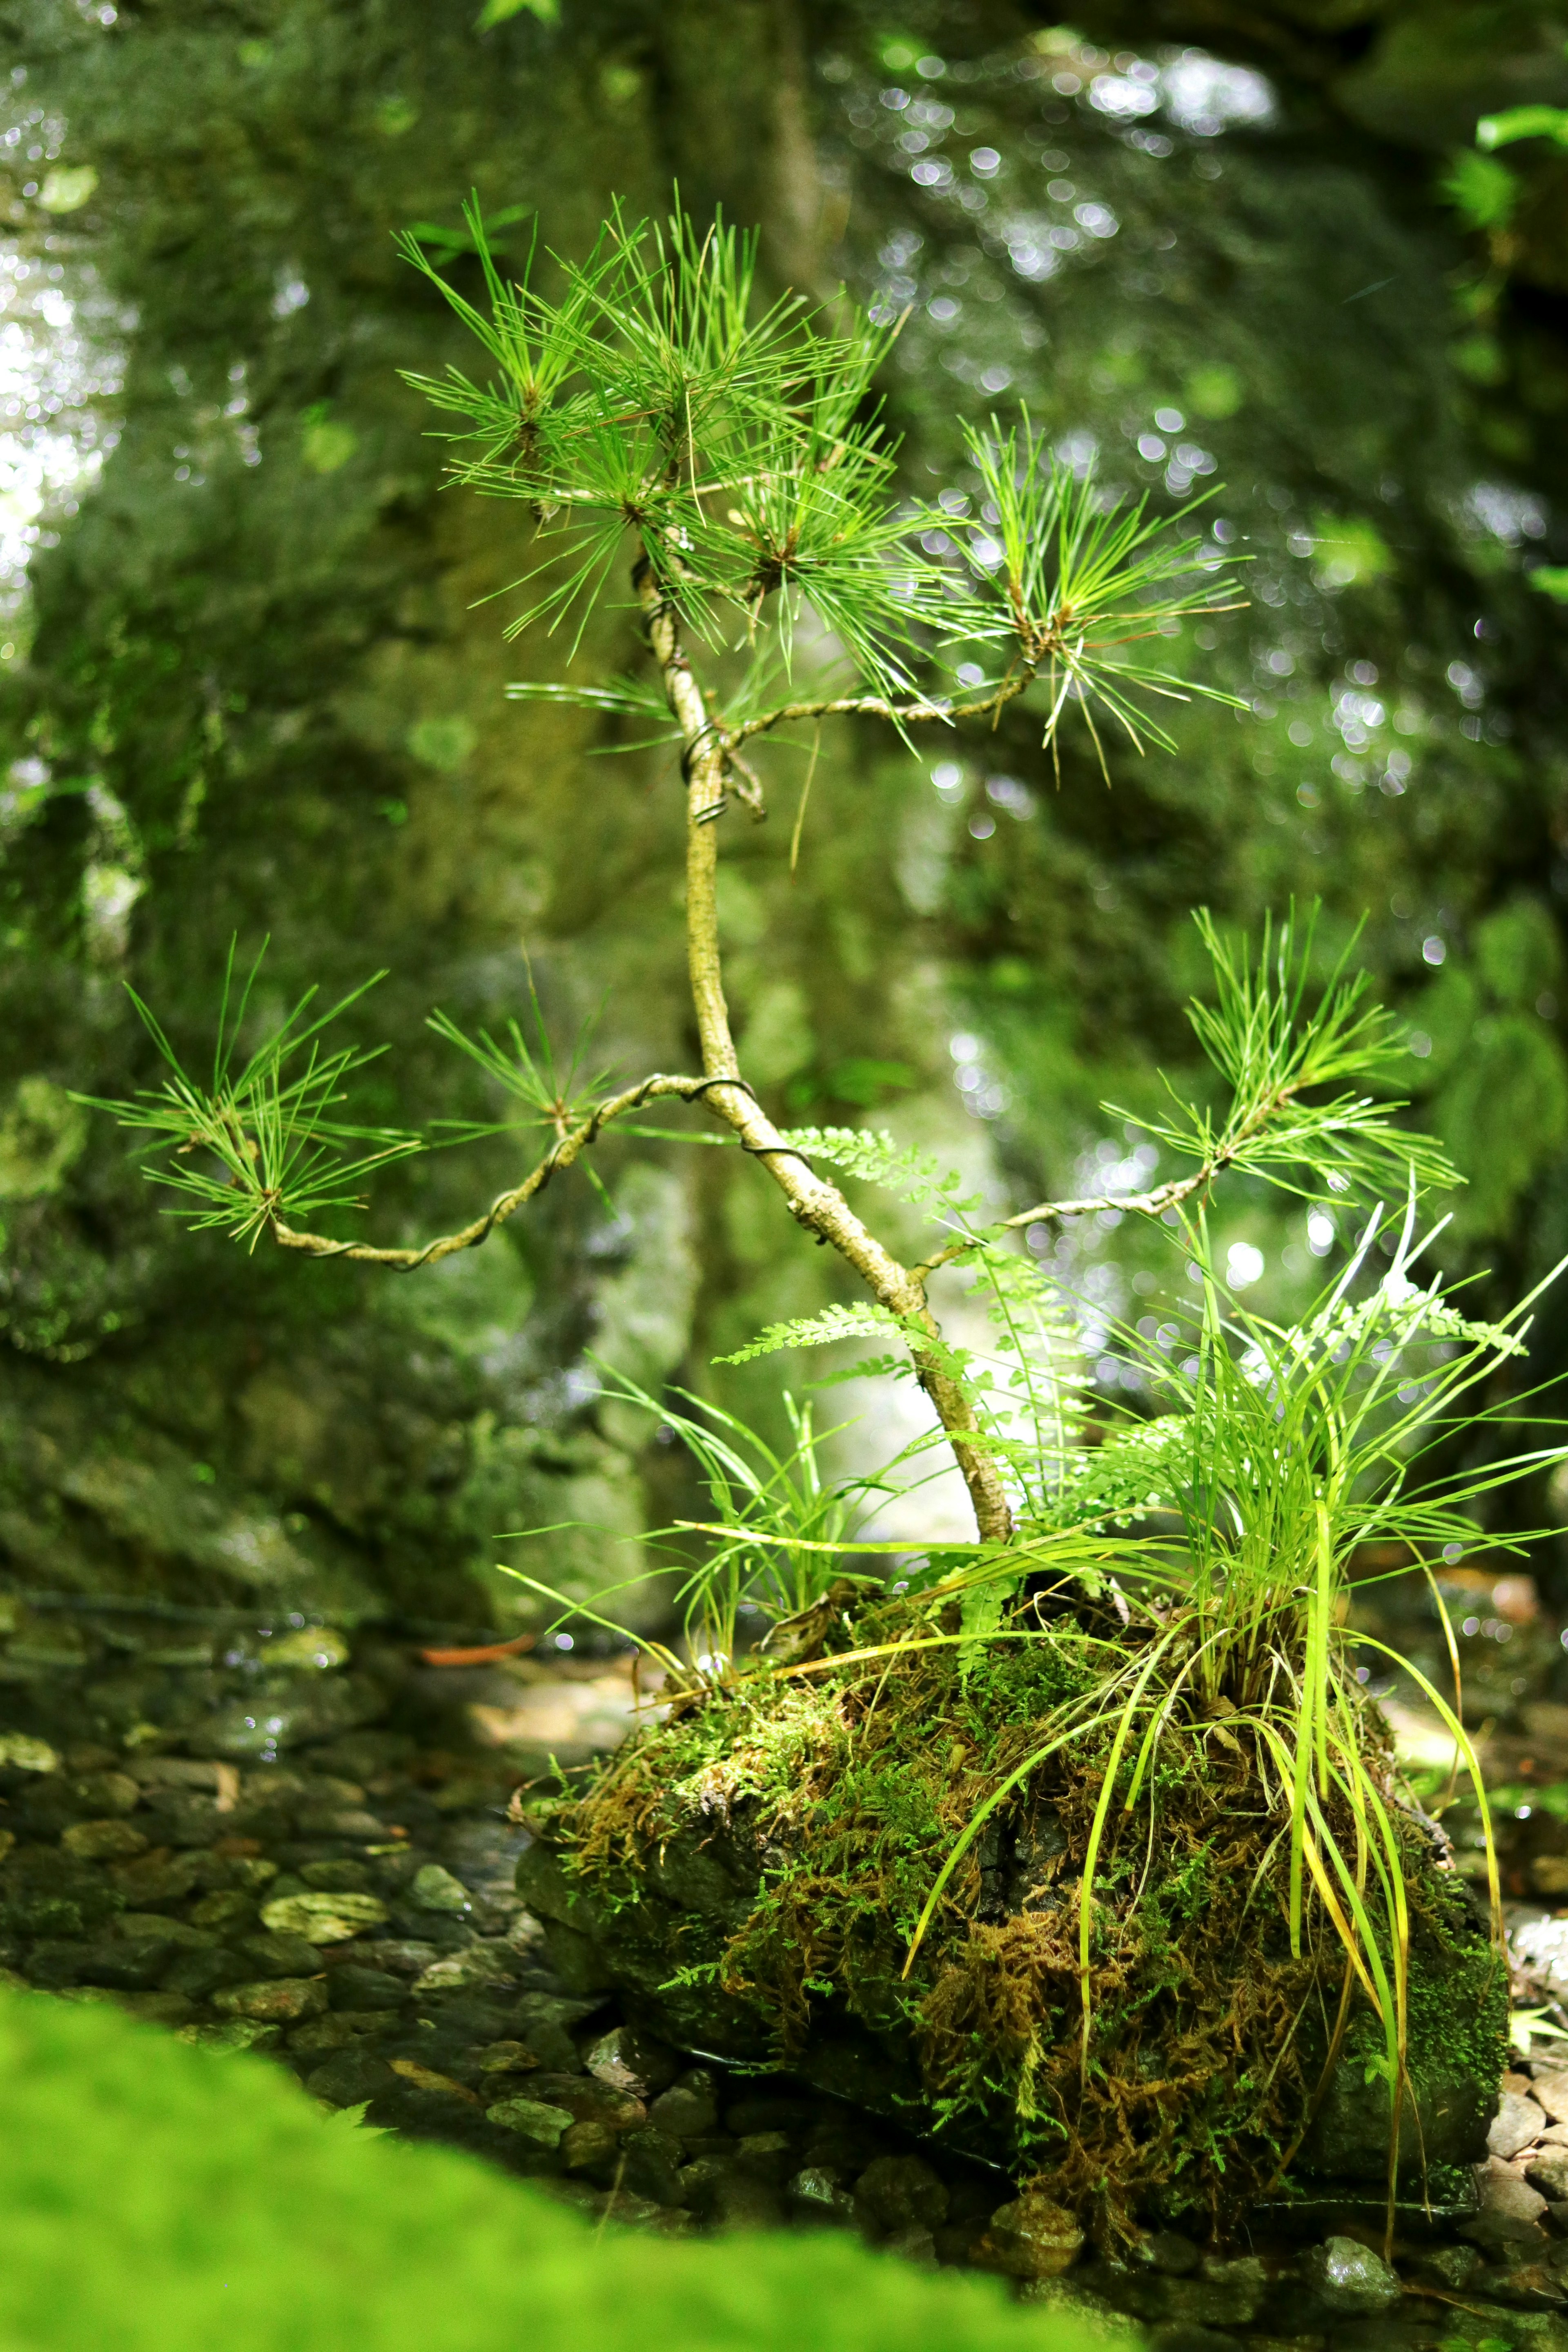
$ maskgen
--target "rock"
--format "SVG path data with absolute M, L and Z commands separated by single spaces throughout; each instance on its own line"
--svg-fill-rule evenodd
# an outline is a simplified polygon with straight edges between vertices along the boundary
M 238 1940 L 236 1948 L 249 1963 L 252 1976 L 300 1977 L 316 1975 L 321 1964 L 314 1948 L 303 1937 L 277 1932 L 265 1932 L 246 1936 Z
M 1495 2158 L 1477 2168 L 1477 2182 L 1482 2202 L 1479 2213 L 1460 2225 L 1458 2235 L 1491 2252 L 1510 2246 L 1534 2247 L 1541 2242 L 1547 2200 L 1505 2163 Z
M 169 2026 L 184 2025 L 192 2018 L 195 2004 L 187 1996 L 176 1990 L 127 1990 L 89 1986 L 64 1991 L 59 1997 L 80 2003 L 107 2003 L 122 2011 L 126 2015 L 148 2022 Z
M 406 2057 L 398 2057 L 389 2061 L 392 2073 L 416 2089 L 426 2093 L 457 2098 L 474 2106 L 480 2105 L 478 2094 L 451 2076 Z
M 679 2058 L 663 2044 L 626 2025 L 620 2025 L 601 2037 L 584 2052 L 584 2063 L 588 2072 L 613 2087 L 648 2103 L 672 2084 L 681 2070 Z
M 559 2144 L 561 2155 L 569 2171 L 584 2170 L 614 2158 L 617 2151 L 618 2140 L 602 2123 L 590 2119 L 573 2123 L 564 2133 Z
M 529 2045 L 514 2040 L 501 2040 L 489 2045 L 479 2053 L 478 2063 L 482 2074 L 497 2076 L 536 2070 L 541 2063 L 539 2056 Z
M 566 2109 L 575 2121 L 595 2120 L 616 2133 L 643 2127 L 649 2119 L 642 2103 L 587 2075 L 543 2072 L 531 2079 L 528 2087 L 529 2095 Z
M 329 1998 L 333 2010 L 384 2011 L 401 2009 L 409 1997 L 409 1988 L 399 1979 L 382 1970 L 349 1963 L 334 1968 L 328 1980 Z
M 238 1983 L 217 1990 L 212 1997 L 212 2006 L 225 2014 L 271 2022 L 289 2023 L 322 2012 L 327 2007 L 327 1989 L 320 1979 L 279 1977 Z
M 198 2046 L 221 2052 L 246 2051 L 266 2051 L 278 2047 L 283 2040 L 282 2027 L 252 2020 L 236 2020 L 222 2024 L 194 2023 L 179 2028 L 176 2038 Z
M 1130 2259 L 1135 2266 L 1147 2268 L 1164 2275 L 1176 2276 L 1189 2275 L 1198 2268 L 1201 2259 L 1200 2250 L 1191 2240 L 1174 2231 L 1162 2230 L 1135 2242 L 1130 2252 Z
M 472 1910 L 472 1901 L 468 1890 L 461 1882 L 442 1865 L 431 1863 L 419 1867 L 407 1892 L 407 1898 L 417 1910 L 433 1913 L 464 1914 Z
M 254 1897 L 240 1889 L 219 1889 L 205 1895 L 193 1907 L 189 1915 L 190 1924 L 197 1927 L 216 1929 L 253 1926 L 258 1916 Z
M 626 2133 L 618 2143 L 624 2160 L 624 2184 L 630 2192 L 665 2209 L 679 2206 L 680 2200 L 679 2175 L 682 2155 L 681 2144 L 657 2129 L 647 2126 Z
M 854 2199 L 835 2170 L 820 2166 L 805 2166 L 787 2181 L 785 2194 L 789 2212 L 797 2221 L 853 2224 L 857 2217 Z
M 379 1938 L 362 1946 L 355 1960 L 362 1960 L 365 1966 L 415 1979 L 440 1957 L 437 1948 L 428 1941 L 397 1938 Z
M 1038 2195 L 1029 2193 L 995 2210 L 974 2253 L 980 2266 L 1013 2277 L 1030 2280 L 1055 2276 L 1069 2268 L 1082 2252 L 1085 2234 L 1073 2215 L 1065 2209 Z
M 1479 2248 L 1467 2244 L 1450 2244 L 1421 2249 L 1408 2265 L 1415 2284 L 1434 2285 L 1450 2292 L 1462 2294 L 1468 2288 L 1485 2262 Z
M 377 1817 L 362 1808 L 326 1805 L 301 1807 L 296 1817 L 300 1836 L 308 1838 L 338 1839 L 376 1843 L 385 1837 L 385 1827 Z
M 1107 2352 L 1127 2352 L 1128 2339 L 1124 2317 L 1117 2308 L 1068 2278 L 1058 2278 L 1025 2283 L 1018 2290 L 1019 2300 L 1065 2321 L 1072 2330 L 1069 2340 L 1077 2347 L 1105 2347 Z M 1235 2338 L 1206 2330 L 1156 2330 L 1149 2344 L 1159 2352 L 1235 2352 Z M 1254 2338 L 1253 2352 L 1320 2352 L 1320 2338 L 1296 2345 L 1265 2344 Z
M 390 2067 L 371 2053 L 347 2048 L 329 2059 L 306 2077 L 305 2087 L 311 2095 L 339 2107 L 355 2106 L 378 2097 L 393 2087 L 396 2079 Z
M 247 1979 L 254 1972 L 246 1958 L 222 1946 L 215 1937 L 204 1948 L 181 1950 L 164 1969 L 160 1979 L 164 1989 L 180 1990 L 194 2000 L 207 1999 L 216 1989 Z
M 342 1634 L 331 1627 L 305 1628 L 278 1638 L 269 1643 L 265 1653 L 268 1667 L 324 1672 L 346 1665 L 350 1655 L 349 1645 Z
M 1332 2235 L 1308 2253 L 1301 2266 L 1304 2280 L 1326 2308 L 1338 2316 L 1371 2315 L 1393 2307 L 1400 2299 L 1402 2290 L 1396 2274 L 1379 2255 L 1354 2239 Z
M 509 1949 L 479 1941 L 458 1954 L 434 1961 L 415 1981 L 413 1990 L 419 1995 L 487 1984 L 509 1985 L 516 1982 L 517 1962 Z
M 128 1860 L 147 1851 L 149 1838 L 124 1820 L 109 1818 L 74 1823 L 63 1832 L 60 1841 L 62 1849 L 79 1860 L 90 1863 Z
M 1526 1922 L 1512 1928 L 1510 1939 L 1516 1965 L 1547 1991 L 1560 1996 L 1568 1992 L 1568 1919 L 1551 1918 Z
M 1490 2155 L 1506 2160 L 1534 2143 L 1548 2121 L 1543 2111 L 1533 2098 L 1506 2088 L 1500 2100 L 1498 2112 L 1488 2130 L 1488 2148 Z
M 309 1887 L 316 1891 L 370 1895 L 374 1892 L 375 1881 L 369 1865 L 350 1860 L 309 1863 L 302 1865 L 299 1874 Z
M 650 2124 L 679 2140 L 689 2140 L 712 2131 L 718 2124 L 719 2109 L 714 2078 L 707 2069 L 696 2068 L 684 2073 L 674 2084 L 652 2102 L 647 2112 Z
M 111 1880 L 132 1908 L 150 1911 L 166 1905 L 172 1907 L 188 1898 L 208 1874 L 208 1856 L 187 1852 L 174 1856 L 167 1848 L 154 1848 L 138 1858 L 111 1867 Z
M 262 1907 L 260 1917 L 268 1929 L 300 1937 L 314 1946 L 342 1942 L 388 1922 L 387 1906 L 373 1895 L 346 1892 L 314 1892 L 272 1900 Z
M 1539 2154 L 1525 2174 L 1527 2183 L 1551 2203 L 1568 2201 L 1568 2147 L 1556 2146 Z
M 514 2096 L 496 2103 L 487 2110 L 487 2120 L 512 2131 L 541 2147 L 555 2149 L 575 2119 L 564 2109 L 525 2097 Z
M 858 2211 L 885 2232 L 897 2232 L 916 2227 L 931 2231 L 947 2221 L 949 2203 L 948 2189 L 931 2166 L 917 2156 L 880 2156 L 867 2167 L 854 2185 L 854 2201 Z M 1048 2275 L 1050 2272 L 1030 2271 L 1018 2275 Z
M 1543 2069 L 1537 2067 L 1531 2084 L 1532 2095 L 1553 2124 L 1568 2123 L 1568 2069 Z
M 932 2231 L 912 2223 L 884 2240 L 881 2251 L 921 2266 L 936 2268 L 938 2257 L 935 2240 Z
M 764 2181 L 773 2187 L 780 2187 L 795 2167 L 798 2158 L 790 2137 L 784 2132 L 764 2132 L 744 2136 L 737 2141 L 734 2158 L 736 2168 L 750 2178 Z

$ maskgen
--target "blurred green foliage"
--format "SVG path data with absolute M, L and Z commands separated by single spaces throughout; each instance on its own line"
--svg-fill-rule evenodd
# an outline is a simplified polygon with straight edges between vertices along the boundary
M 544 2352 L 1077 2352 L 1091 2339 L 1070 2316 L 1010 2308 L 990 2283 L 936 2279 L 827 2233 L 685 2248 L 591 2225 L 485 2165 L 440 2147 L 403 2145 L 355 2127 L 352 2110 L 325 2119 L 286 2077 L 261 2061 L 184 2048 L 170 2035 L 44 1996 L 0 1994 L 0 2330 L 33 2352 L 208 2352 L 219 2343 L 233 2352 L 476 2352 L 523 2341 Z

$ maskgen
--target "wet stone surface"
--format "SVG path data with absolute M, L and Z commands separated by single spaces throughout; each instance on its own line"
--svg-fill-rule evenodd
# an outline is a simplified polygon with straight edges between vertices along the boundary
M 0 1980 L 77 2001 L 106 2001 L 215 2053 L 252 2052 L 289 2069 L 311 2098 L 399 2133 L 455 2143 L 591 2215 L 670 2237 L 752 2229 L 844 2229 L 906 2262 L 989 2270 L 1023 2300 L 1136 2331 L 1152 2352 L 1448 2352 L 1459 2345 L 1568 2352 L 1568 2071 L 1542 2066 L 1506 2082 L 1477 2209 L 1457 2237 L 1399 2243 L 1390 2269 L 1375 2226 L 1329 2217 L 1311 2242 L 1203 2247 L 1175 2231 L 1154 2231 L 1132 2250 L 1097 2248 L 1074 2216 L 1010 2179 L 802 2083 L 701 2061 L 651 2038 L 606 1995 L 574 1993 L 549 1966 L 543 1931 L 513 1885 L 529 1833 L 507 1817 L 519 1762 L 472 1744 L 458 1713 L 433 1708 L 391 1644 L 354 1664 L 360 1692 L 378 1692 L 372 1719 L 341 1729 L 341 1708 L 282 1701 L 276 1665 L 254 1682 L 289 1727 L 270 1756 L 214 1755 L 211 1723 L 242 1722 L 248 1695 L 200 1665 L 163 1675 L 163 1704 L 125 1727 L 122 1664 L 89 1642 L 72 1667 L 5 1685 L 0 1724 Z M 318 1682 L 345 1671 L 346 1645 L 312 1631 L 311 1655 L 288 1679 Z

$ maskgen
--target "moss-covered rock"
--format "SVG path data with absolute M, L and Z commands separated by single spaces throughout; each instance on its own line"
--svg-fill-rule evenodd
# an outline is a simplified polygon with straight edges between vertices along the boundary
M 805 1676 L 753 1671 L 727 1692 L 678 1701 L 674 1717 L 609 1763 L 583 1798 L 541 1815 L 541 1840 L 519 1864 L 519 1885 L 548 1927 L 555 1965 L 580 1989 L 617 1986 L 640 2021 L 685 2047 L 789 2070 L 1030 2179 L 1047 2194 L 1126 2228 L 1141 2218 L 1226 2224 L 1295 2174 L 1331 2179 L 1352 2195 L 1389 2176 L 1390 2072 L 1381 2027 L 1348 1978 L 1344 1946 L 1311 1899 L 1300 1957 L 1286 1934 L 1288 1836 L 1243 1747 L 1173 1736 L 1135 1812 L 1112 1805 L 1095 1867 L 1088 1979 L 1079 1971 L 1084 1854 L 1108 1769 L 1110 1733 L 1092 1724 L 1020 1781 L 964 1851 L 966 1823 L 1027 1760 L 1047 1706 L 1085 1672 L 1083 1640 L 1047 1640 L 985 1650 L 965 1672 L 949 1649 L 850 1663 Z M 1401 2182 L 1481 2158 L 1508 2048 L 1506 1963 L 1429 1825 L 1399 1813 L 1407 1881 L 1409 2050 L 1398 2147 Z

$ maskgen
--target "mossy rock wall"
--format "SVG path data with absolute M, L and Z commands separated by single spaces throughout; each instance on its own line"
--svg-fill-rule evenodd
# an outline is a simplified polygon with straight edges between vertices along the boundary
M 528 562 L 510 510 L 442 496 L 425 412 L 395 371 L 467 356 L 436 299 L 394 260 L 392 232 L 422 220 L 451 232 L 470 186 L 493 214 L 537 205 L 549 239 L 581 248 L 613 187 L 653 209 L 676 176 L 693 205 L 763 222 L 771 276 L 910 306 L 888 384 L 913 481 L 927 490 L 962 466 L 955 425 L 1021 394 L 1053 439 L 1099 450 L 1109 478 L 1175 499 L 1137 439 L 1173 407 L 1249 562 L 1251 612 L 1177 649 L 1246 706 L 1178 709 L 1169 761 L 1111 749 L 1109 793 L 1082 740 L 1066 741 L 1060 793 L 1031 722 L 915 763 L 874 738 L 827 734 L 796 881 L 786 856 L 800 767 L 780 764 L 771 825 L 726 834 L 726 938 L 745 1066 L 784 1116 L 887 1121 L 1022 1201 L 1073 1191 L 1105 1097 L 1141 1108 L 1186 1055 L 1187 913 L 1200 898 L 1239 918 L 1324 892 L 1331 947 L 1371 908 L 1360 951 L 1433 1046 L 1409 1080 L 1473 1180 L 1459 1217 L 1502 1290 L 1562 1248 L 1568 1087 L 1561 1032 L 1563 784 L 1556 609 L 1528 583 L 1565 509 L 1563 338 L 1540 310 L 1455 316 L 1479 257 L 1428 192 L 1435 145 L 1404 103 L 1454 24 L 1478 111 L 1544 53 L 1530 11 L 1416 6 L 1091 8 L 1113 42 L 1205 41 L 1270 73 L 1274 117 L 1193 130 L 1168 106 L 1132 126 L 1090 102 L 1104 60 L 1002 1 L 824 11 L 782 0 L 574 0 L 552 28 L 524 9 L 495 29 L 405 0 L 267 0 L 243 22 L 211 0 L 97 12 L 21 0 L 9 11 L 15 129 L 0 186 L 24 277 L 12 316 L 47 360 L 37 431 L 96 437 L 101 466 L 41 521 L 26 602 L 0 627 L 0 1544 L 11 1582 L 493 1622 L 530 1603 L 491 1574 L 503 1530 L 596 1517 L 627 1548 L 551 1538 L 531 1564 L 592 1589 L 636 1570 L 637 1529 L 679 1514 L 647 1427 L 586 1404 L 585 1346 L 642 1379 L 709 1381 L 710 1361 L 769 1320 L 819 1308 L 838 1277 L 783 1219 L 755 1168 L 639 1142 L 605 1154 L 617 1217 L 571 1184 L 470 1260 L 401 1286 L 189 1238 L 163 1222 L 116 1136 L 72 1109 L 70 1087 L 116 1094 L 155 1075 L 121 981 L 155 1003 L 181 1048 L 205 1055 L 225 954 L 270 935 L 267 1009 L 391 968 L 359 1031 L 397 1044 L 362 1108 L 409 1123 L 497 1108 L 422 1029 L 432 1004 L 493 1029 L 525 1004 L 524 940 L 561 1034 L 611 993 L 596 1050 L 629 1070 L 690 1060 L 678 917 L 679 797 L 657 761 L 586 761 L 604 738 L 580 718 L 505 703 L 510 678 L 558 675 L 565 644 L 505 646 L 501 592 Z M 499 1143 L 388 1177 L 374 1223 L 395 1239 L 460 1222 L 516 1171 Z M 1142 1277 L 1126 1228 L 1082 1234 L 1074 1280 Z M 1237 1213 L 1285 1291 L 1302 1244 L 1254 1203 Z M 636 662 L 625 614 L 587 638 L 584 669 Z M 768 1366 L 735 1374 L 731 1401 L 776 1413 Z M 1548 1379 L 1568 1339 L 1539 1323 L 1531 1378 Z M 883 89 L 953 114 L 918 131 Z M 1359 87 L 1357 127 L 1322 92 Z M 1497 923 L 1529 953 L 1491 955 Z

